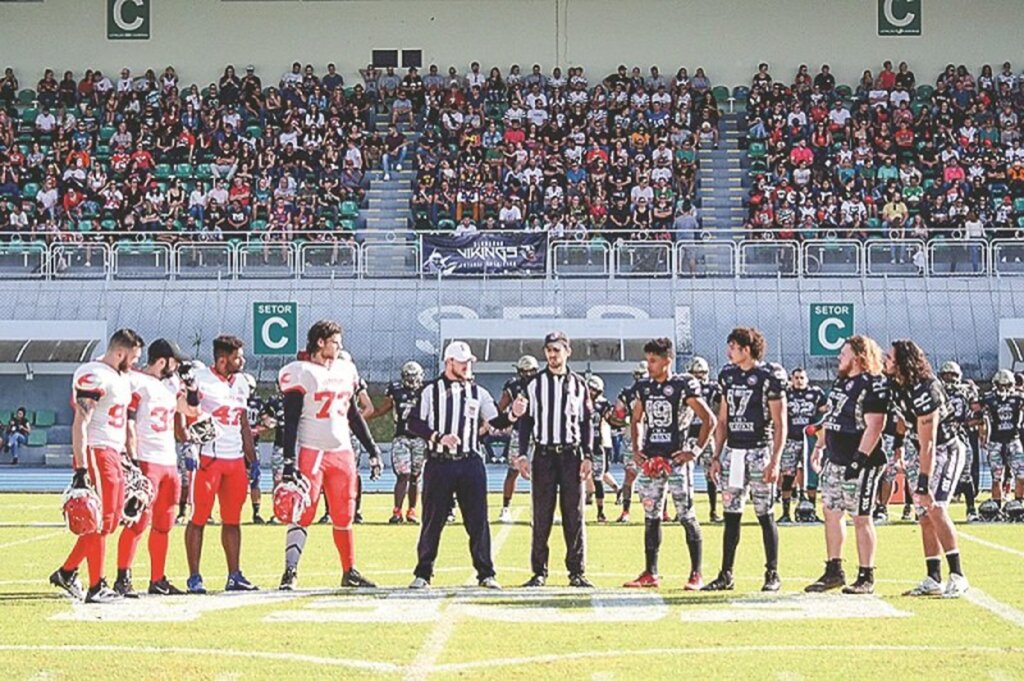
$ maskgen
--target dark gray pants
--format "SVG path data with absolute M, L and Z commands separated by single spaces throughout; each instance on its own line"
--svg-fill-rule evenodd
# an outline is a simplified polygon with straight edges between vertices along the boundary
M 581 455 L 578 450 L 574 453 L 545 453 L 539 446 L 535 451 L 531 468 L 532 483 L 531 488 L 533 519 L 531 566 L 534 574 L 547 576 L 548 572 L 549 546 L 548 546 L 557 498 L 561 515 L 563 535 L 566 543 L 565 564 L 569 574 L 583 574 L 585 570 L 584 484 L 580 479 Z

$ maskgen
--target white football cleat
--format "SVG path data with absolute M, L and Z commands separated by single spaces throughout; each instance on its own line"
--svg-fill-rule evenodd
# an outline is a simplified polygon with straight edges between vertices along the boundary
M 429 588 L 430 584 L 427 580 L 421 577 L 416 577 L 410 584 L 408 588 L 417 590 Z
M 499 517 L 499 521 L 504 524 L 512 524 L 513 520 L 510 508 L 506 507 L 503 507 L 500 512 Z
M 915 587 L 903 593 L 904 596 L 918 597 L 927 596 L 941 596 L 944 592 L 942 585 L 929 576 L 924 579 Z
M 969 583 L 965 576 L 955 573 L 951 573 L 948 580 L 943 594 L 943 598 L 959 598 L 969 590 Z

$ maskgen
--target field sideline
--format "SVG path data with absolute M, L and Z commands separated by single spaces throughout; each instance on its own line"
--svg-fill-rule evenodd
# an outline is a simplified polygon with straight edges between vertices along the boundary
M 749 510 L 737 562 L 738 591 L 726 595 L 683 592 L 687 569 L 682 528 L 667 525 L 660 564 L 665 587 L 641 593 L 617 588 L 643 568 L 643 524 L 588 526 L 588 574 L 599 588 L 594 593 L 566 589 L 559 527 L 552 539 L 551 587 L 540 590 L 510 589 L 529 578 L 529 497 L 520 493 L 513 502 L 517 524 L 492 526 L 496 567 L 505 592 L 476 590 L 462 526 L 446 528 L 432 591 L 413 594 L 404 588 L 412 578 L 417 527 L 388 525 L 389 495 L 366 495 L 363 512 L 369 522 L 357 529 L 357 566 L 384 588 L 377 591 L 340 593 L 337 558 L 327 527 L 313 526 L 299 573 L 299 592 L 284 595 L 275 590 L 281 572 L 284 531 L 280 526 L 243 527 L 242 568 L 263 593 L 138 600 L 108 607 L 74 605 L 45 582 L 72 544 L 60 522 L 59 495 L 0 494 L 0 666 L 5 678 L 86 679 L 190 678 L 233 679 L 285 677 L 362 679 L 491 678 L 641 679 L 664 678 L 817 678 L 862 677 L 1024 679 L 1024 526 L 960 524 L 964 565 L 973 588 L 964 600 L 912 600 L 899 595 L 923 576 L 919 533 L 914 525 L 898 522 L 879 528 L 878 589 L 875 597 L 805 596 L 801 589 L 821 572 L 824 550 L 821 527 L 780 527 L 781 594 L 763 598 L 760 533 Z M 208 529 L 203 572 L 208 587 L 221 588 L 226 578 L 217 527 Z M 705 525 L 705 579 L 715 576 L 721 550 L 721 527 Z M 186 579 L 181 529 L 172 532 L 169 577 L 181 587 Z M 149 558 L 141 542 L 135 572 L 136 589 L 146 588 Z M 846 565 L 848 577 L 857 570 L 851 532 Z M 108 577 L 113 578 L 116 541 L 108 540 Z M 491 516 L 495 518 L 500 497 L 491 495 Z

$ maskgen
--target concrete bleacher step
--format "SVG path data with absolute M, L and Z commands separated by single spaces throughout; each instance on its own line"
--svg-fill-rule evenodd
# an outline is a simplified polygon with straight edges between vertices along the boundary
M 72 457 L 70 445 L 47 445 L 46 447 L 40 448 L 30 448 L 30 450 L 35 449 L 39 451 L 41 460 L 40 463 L 44 463 L 47 466 L 71 468 L 72 464 Z M 26 463 L 30 463 L 24 455 L 22 458 Z

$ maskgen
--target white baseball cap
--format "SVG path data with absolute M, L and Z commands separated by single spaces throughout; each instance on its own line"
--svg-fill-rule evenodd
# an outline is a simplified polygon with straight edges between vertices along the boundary
M 451 359 L 458 362 L 475 362 L 477 358 L 472 353 L 469 344 L 463 341 L 452 341 L 445 349 L 443 359 L 447 360 Z

